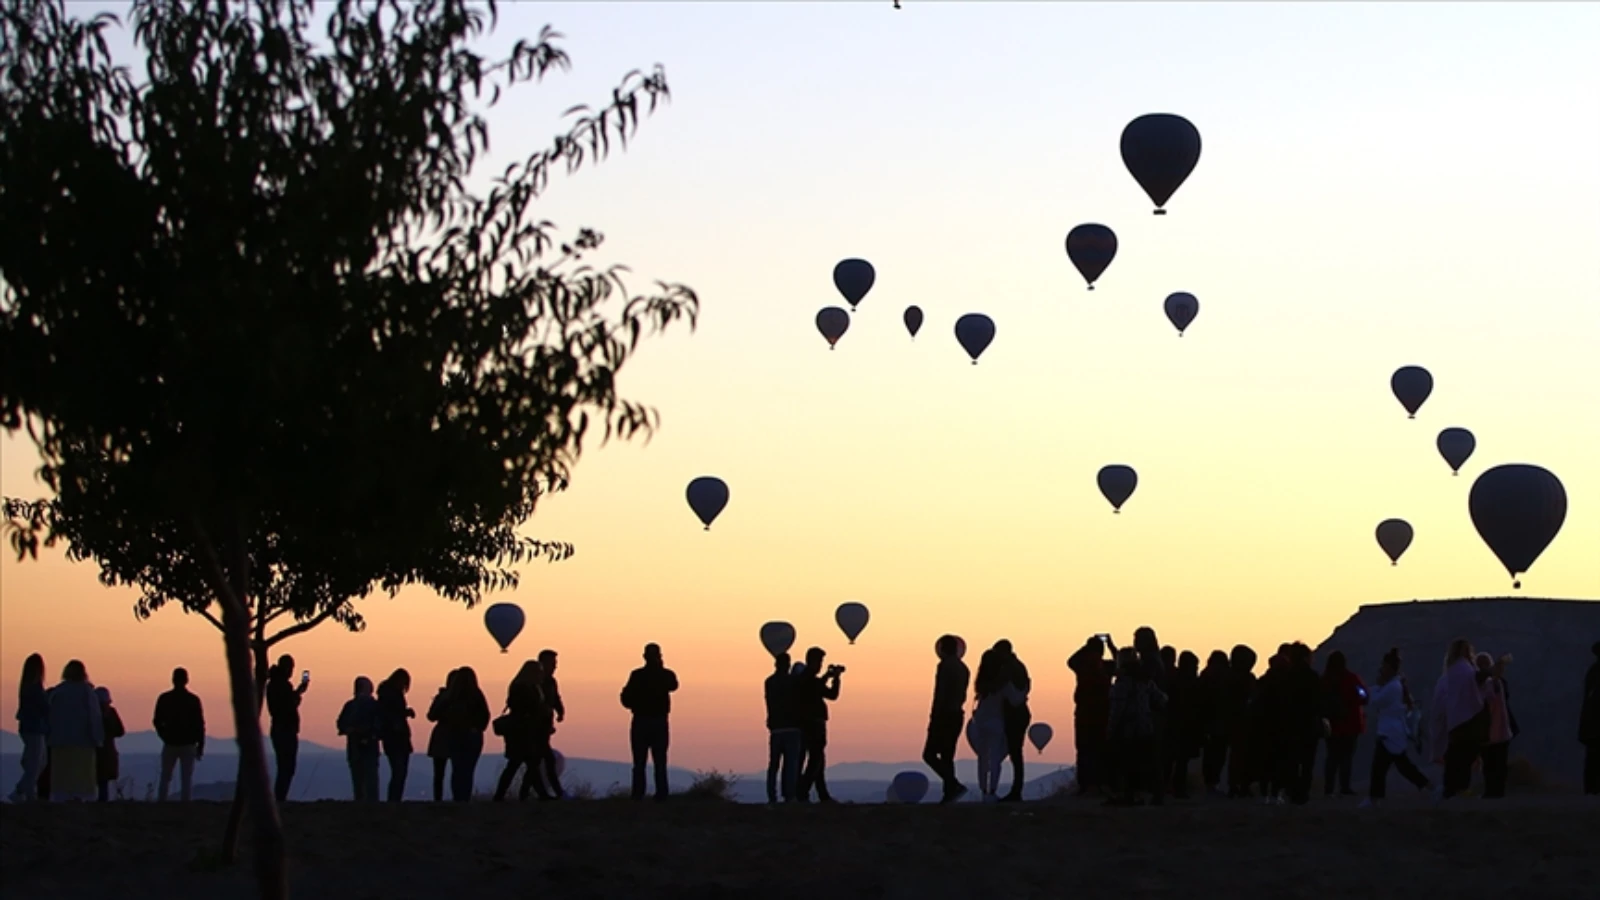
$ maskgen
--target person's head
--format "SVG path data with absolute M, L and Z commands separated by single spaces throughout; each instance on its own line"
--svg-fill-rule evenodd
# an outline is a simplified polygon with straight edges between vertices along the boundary
M 1098 635 L 1091 635 L 1085 642 L 1084 649 L 1091 652 L 1095 657 L 1103 657 L 1105 649 L 1105 644 Z
M 459 677 L 459 669 L 452 669 L 447 674 L 444 684 L 443 691 L 449 691 L 454 688 L 458 681 Z
M 35 653 L 26 658 L 23 665 L 20 685 L 25 686 L 33 684 L 43 684 L 45 678 L 46 668 L 42 655 Z
M 1291 645 L 1289 656 L 1292 664 L 1298 668 L 1307 669 L 1311 668 L 1313 663 L 1313 654 L 1310 647 L 1301 642 L 1296 642 Z
M 973 681 L 974 692 L 980 699 L 994 692 L 1004 678 L 1002 667 L 1004 663 L 1004 656 L 998 648 L 992 648 L 981 655 L 977 672 Z
M 1197 655 L 1191 651 L 1185 650 L 1179 655 L 1177 663 L 1177 668 L 1179 672 L 1192 675 L 1198 674 L 1199 666 L 1199 659 Z
M 411 678 L 408 671 L 403 668 L 397 668 L 386 681 L 392 688 L 397 690 L 402 694 L 408 693 L 411 683 Z
M 1003 657 L 1009 657 L 1015 654 L 1012 643 L 1007 639 L 1002 639 L 993 644 L 993 651 Z
M 1134 648 L 1140 652 L 1145 654 L 1158 652 L 1160 644 L 1153 627 L 1143 626 L 1134 631 L 1133 642 Z
M 1171 670 L 1177 667 L 1178 653 L 1176 649 L 1171 645 L 1161 647 L 1159 654 L 1164 666 L 1167 670 Z
M 1402 662 L 1398 648 L 1390 648 L 1383 657 L 1380 666 L 1380 678 L 1386 681 L 1398 676 L 1401 670 Z
M 177 667 L 172 671 L 171 681 L 175 689 L 185 689 L 189 682 L 189 674 L 185 668 L 181 667 Z
M 821 647 L 811 647 L 806 651 L 805 661 L 807 670 L 812 673 L 820 673 L 823 668 L 823 663 L 827 654 Z
M 959 648 L 959 639 L 954 635 L 947 634 L 940 637 L 936 644 L 936 653 L 943 660 L 956 660 Z
M 96 687 L 96 695 L 101 705 L 107 707 L 112 706 L 112 697 L 109 689 L 103 686 Z
M 287 679 L 291 677 L 296 664 L 294 658 L 290 655 L 284 654 L 279 657 L 275 668 L 277 673 L 282 678 Z
M 643 656 L 644 661 L 649 665 L 658 665 L 662 663 L 662 651 L 658 644 L 654 643 L 649 643 L 644 647 Z
M 1117 652 L 1117 673 L 1119 677 L 1130 677 L 1135 676 L 1142 671 L 1138 651 L 1131 647 L 1124 647 Z
M 1324 671 L 1324 676 L 1330 678 L 1341 677 L 1346 673 L 1348 668 L 1346 658 L 1342 651 L 1335 650 L 1328 656 Z
M 88 677 L 85 664 L 78 660 L 71 660 L 63 667 L 62 680 L 66 682 L 84 682 L 88 681 Z
M 1475 663 L 1478 670 L 1484 672 L 1488 672 L 1494 668 L 1494 660 L 1491 654 L 1487 652 L 1480 652 L 1476 654 Z
M 1252 672 L 1258 660 L 1257 655 L 1253 649 L 1243 644 L 1233 647 L 1229 657 L 1229 665 L 1230 671 L 1242 674 L 1246 674 Z
M 775 654 L 774 661 L 774 672 L 780 675 L 787 673 L 791 666 L 792 660 L 789 653 L 787 651 Z
M 1228 654 L 1218 648 L 1209 654 L 1207 661 L 1207 669 L 1226 670 L 1229 666 L 1229 659 Z
M 1458 662 L 1464 660 L 1471 660 L 1475 654 L 1472 645 L 1467 638 L 1457 638 L 1451 642 L 1448 648 L 1444 663 L 1446 669 Z
M 545 649 L 540 652 L 537 659 L 547 675 L 554 674 L 557 668 L 557 652 L 552 649 Z
M 479 690 L 478 678 L 474 669 L 469 666 L 464 666 L 452 673 L 455 682 L 451 689 L 466 692 L 470 692 Z
M 544 671 L 538 660 L 527 660 L 522 665 L 510 685 L 510 689 L 539 684 L 542 680 Z
M 367 697 L 372 695 L 374 691 L 373 681 L 366 676 L 358 676 L 354 681 L 354 697 Z

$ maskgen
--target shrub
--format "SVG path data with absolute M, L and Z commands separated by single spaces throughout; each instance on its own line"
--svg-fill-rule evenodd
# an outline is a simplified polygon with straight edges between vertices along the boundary
M 686 797 L 694 799 L 733 802 L 733 789 L 738 780 L 736 775 L 713 769 L 708 771 L 697 771 L 693 782 L 685 793 Z

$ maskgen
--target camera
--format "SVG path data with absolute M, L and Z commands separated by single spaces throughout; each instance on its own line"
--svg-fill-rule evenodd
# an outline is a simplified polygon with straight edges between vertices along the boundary
M 842 674 L 846 671 L 843 665 L 832 664 L 827 667 L 824 677 L 835 677 Z

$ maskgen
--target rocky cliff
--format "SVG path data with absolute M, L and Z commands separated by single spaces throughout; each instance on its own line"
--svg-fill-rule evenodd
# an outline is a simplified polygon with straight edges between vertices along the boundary
M 1505 678 L 1511 690 L 1511 706 L 1522 732 L 1512 743 L 1511 759 L 1527 761 L 1545 784 L 1571 786 L 1580 783 L 1583 750 L 1576 738 L 1584 673 L 1595 660 L 1590 647 L 1600 638 L 1600 601 L 1513 598 L 1485 598 L 1364 605 L 1315 649 L 1318 669 L 1333 650 L 1344 651 L 1351 668 L 1370 684 L 1375 681 L 1381 657 L 1391 647 L 1399 647 L 1411 693 L 1425 708 L 1430 702 L 1448 644 L 1456 637 L 1467 637 L 1479 651 L 1515 656 Z M 1366 784 L 1374 739 L 1370 732 L 1361 739 L 1355 763 L 1354 782 Z M 1321 755 L 1314 790 L 1321 790 Z M 1391 792 L 1398 788 L 1399 777 L 1391 774 Z

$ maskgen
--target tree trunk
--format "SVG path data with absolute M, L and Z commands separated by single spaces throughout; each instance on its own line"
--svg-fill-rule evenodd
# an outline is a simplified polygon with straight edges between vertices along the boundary
M 257 689 L 253 668 L 250 617 L 241 597 L 229 590 L 222 598 L 224 637 L 239 755 L 239 778 L 236 788 L 236 805 L 241 795 L 253 815 L 252 828 L 256 846 L 255 864 L 262 900 L 288 900 L 285 844 L 268 777 L 260 723 L 260 701 L 263 693 Z
M 225 830 L 221 855 L 225 864 L 232 865 L 237 862 L 241 828 L 246 804 L 244 787 L 246 782 L 245 759 L 241 752 L 236 774 L 235 789 Z M 264 642 L 259 640 L 259 627 L 257 639 L 252 641 L 252 648 L 255 671 L 256 698 L 255 707 L 258 722 L 264 700 L 268 668 L 268 651 Z

